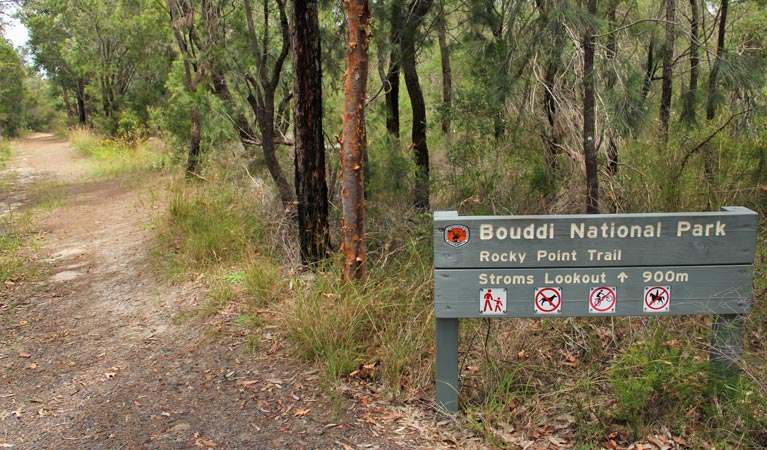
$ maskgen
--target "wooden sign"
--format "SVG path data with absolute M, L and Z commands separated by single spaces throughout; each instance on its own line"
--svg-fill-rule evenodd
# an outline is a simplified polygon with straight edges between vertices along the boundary
M 434 237 L 437 403 L 449 411 L 458 411 L 458 318 L 649 316 L 714 314 L 711 360 L 722 374 L 731 374 L 740 353 L 743 317 L 750 309 L 758 217 L 756 213 L 744 207 L 728 207 L 719 212 L 696 213 L 535 216 L 460 216 L 455 212 L 434 212 Z
M 752 267 L 755 252 L 757 217 L 756 212 L 740 207 L 732 207 L 721 212 L 702 213 L 543 216 L 459 216 L 453 212 L 436 212 L 434 224 L 435 281 L 435 316 L 439 318 L 467 318 L 488 316 L 481 306 L 485 289 L 506 289 L 505 314 L 488 314 L 494 317 L 538 317 L 548 309 L 535 294 L 536 290 L 559 289 L 563 292 L 556 300 L 560 305 L 552 311 L 563 316 L 673 314 L 740 314 L 748 312 L 751 297 Z M 672 291 L 662 309 L 644 306 L 645 288 L 668 285 Z M 599 287 L 614 287 L 616 291 L 612 307 L 604 311 L 590 304 L 591 291 Z

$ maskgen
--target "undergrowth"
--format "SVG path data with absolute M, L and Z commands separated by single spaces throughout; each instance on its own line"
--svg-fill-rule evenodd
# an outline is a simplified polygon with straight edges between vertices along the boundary
M 211 316 L 235 309 L 238 325 L 260 327 L 267 310 L 276 313 L 297 353 L 320 364 L 330 385 L 335 386 L 339 380 L 352 378 L 384 382 L 393 398 L 400 398 L 429 387 L 433 328 L 431 294 L 431 226 L 428 216 L 416 216 L 408 221 L 391 220 L 394 212 L 383 206 L 369 208 L 379 227 L 371 227 L 369 238 L 370 271 L 365 283 L 358 284 L 342 281 L 338 261 L 332 260 L 312 275 L 298 267 L 295 245 L 287 236 L 294 232 L 292 218 L 274 204 L 274 196 L 245 173 L 207 168 L 202 181 L 177 180 L 168 193 L 167 212 L 156 221 L 159 265 L 167 275 L 178 280 L 187 277 L 201 278 L 210 286 L 209 299 L 196 313 Z
M 158 171 L 170 166 L 173 161 L 174 157 L 171 151 L 163 142 L 156 139 L 138 139 L 134 136 L 110 138 L 102 138 L 87 128 L 71 129 L 68 136 L 70 142 L 82 156 L 93 161 L 95 165 L 92 171 L 94 175 L 100 178 L 112 178 L 122 175 Z
M 11 146 L 9 141 L 4 139 L 0 138 L 0 168 L 4 167 L 7 161 L 11 156 Z
M 30 274 L 33 270 L 23 252 L 24 247 L 30 228 L 30 217 L 29 213 L 12 212 L 12 213 L 0 217 L 0 283 L 4 283 L 7 286 L 12 285 Z M 0 291 L 6 287 L 0 286 Z
M 170 195 L 167 214 L 158 227 L 165 267 L 177 276 L 202 276 L 211 287 L 211 301 L 200 311 L 211 316 L 234 309 L 237 325 L 257 328 L 276 319 L 298 356 L 319 364 L 330 387 L 344 381 L 380 384 L 393 400 L 406 401 L 422 393 L 432 397 L 434 352 L 432 234 L 430 215 L 407 209 L 410 162 L 396 155 L 383 157 L 392 144 L 379 139 L 370 146 L 373 171 L 366 211 L 369 276 L 360 284 L 342 281 L 338 254 L 312 273 L 302 270 L 297 262 L 294 218 L 277 205 L 271 190 L 238 170 L 239 164 L 209 164 L 202 181 L 175 183 Z M 661 432 L 694 448 L 763 448 L 767 443 L 767 348 L 762 337 L 767 334 L 767 275 L 764 270 L 766 232 L 759 233 L 752 313 L 748 316 L 740 380 L 719 379 L 710 369 L 711 318 L 697 317 L 562 319 L 462 320 L 460 338 L 460 401 L 465 425 L 493 448 L 516 448 L 519 430 L 542 436 L 566 430 L 572 448 L 618 448 Z M 601 173 L 603 212 L 705 211 L 728 205 L 745 205 L 763 214 L 767 166 L 759 140 L 739 142 L 723 134 L 711 142 L 717 170 L 714 177 L 705 177 L 703 157 L 692 150 L 712 130 L 702 129 L 659 147 L 640 140 L 622 142 L 619 172 L 614 175 Z M 566 152 L 558 155 L 555 172 L 546 170 L 540 143 L 508 139 L 497 142 L 468 134 L 454 138 L 447 151 L 434 151 L 433 209 L 459 210 L 461 214 L 580 213 L 583 203 L 583 180 L 578 158 Z M 332 209 L 333 233 L 338 233 L 340 212 Z M 266 174 L 251 174 L 257 181 Z

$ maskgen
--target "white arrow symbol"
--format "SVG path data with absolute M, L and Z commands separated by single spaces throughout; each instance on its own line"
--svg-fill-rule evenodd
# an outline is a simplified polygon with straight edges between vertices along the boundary
M 622 272 L 616 277 L 621 281 L 619 282 L 624 283 L 625 281 L 628 277 L 628 275 L 623 272 Z

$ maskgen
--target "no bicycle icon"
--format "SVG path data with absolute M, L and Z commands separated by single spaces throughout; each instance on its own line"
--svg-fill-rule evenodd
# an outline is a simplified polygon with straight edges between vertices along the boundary
M 589 313 L 614 313 L 616 309 L 617 297 L 617 289 L 614 287 L 609 287 L 604 286 L 600 287 L 591 288 L 589 298 Z

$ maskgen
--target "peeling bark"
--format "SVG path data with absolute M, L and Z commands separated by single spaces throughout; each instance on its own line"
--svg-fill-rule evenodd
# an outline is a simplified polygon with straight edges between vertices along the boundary
M 364 175 L 364 156 L 366 144 L 365 123 L 365 107 L 369 60 L 368 51 L 370 14 L 367 0 L 345 0 L 344 5 L 348 21 L 347 40 L 347 68 L 345 74 L 343 128 L 341 144 L 342 190 L 342 207 L 343 211 L 342 230 L 342 250 L 344 257 L 343 275 L 347 279 L 360 279 L 364 277 L 365 267 Z

